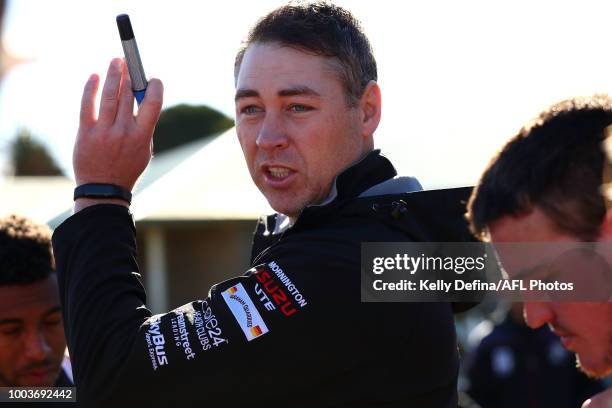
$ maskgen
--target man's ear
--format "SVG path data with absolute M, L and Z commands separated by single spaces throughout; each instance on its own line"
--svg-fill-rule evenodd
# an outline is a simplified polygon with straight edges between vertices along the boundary
M 605 215 L 601 225 L 600 230 L 599 241 L 612 241 L 612 208 L 608 208 Z
M 361 126 L 362 128 L 362 136 L 371 136 L 379 125 L 381 114 L 381 91 L 376 81 L 371 80 L 367 85 L 359 102 Z

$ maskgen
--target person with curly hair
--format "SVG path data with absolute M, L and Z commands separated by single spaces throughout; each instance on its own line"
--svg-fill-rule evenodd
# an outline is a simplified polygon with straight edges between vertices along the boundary
M 12 215 L 0 219 L 0 387 L 71 386 L 70 373 L 61 369 L 66 347 L 55 266 L 51 245 L 51 232 L 46 226 L 37 224 L 24 217 Z

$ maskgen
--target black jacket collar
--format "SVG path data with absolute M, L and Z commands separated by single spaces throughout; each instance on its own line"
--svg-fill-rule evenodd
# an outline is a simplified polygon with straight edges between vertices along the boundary
M 309 225 L 312 220 L 308 220 L 313 216 L 324 215 L 335 208 L 339 204 L 356 197 L 373 186 L 392 178 L 397 175 L 396 170 L 388 159 L 380 154 L 380 150 L 376 149 L 368 153 L 341 172 L 334 180 L 329 197 L 321 204 L 315 204 L 307 206 L 299 217 L 296 223 L 304 224 L 306 221 Z M 279 219 L 279 214 L 274 214 L 260 218 L 258 226 L 254 235 L 260 235 L 267 236 L 272 234 Z
M 340 201 L 353 198 L 375 185 L 383 182 L 397 175 L 396 170 L 388 159 L 380 154 L 380 150 L 377 149 L 370 152 L 339 174 L 334 182 L 337 193 L 337 195 L 333 201 Z

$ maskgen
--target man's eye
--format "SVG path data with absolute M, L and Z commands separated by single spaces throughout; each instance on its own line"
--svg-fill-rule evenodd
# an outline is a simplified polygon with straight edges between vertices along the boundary
M 294 112 L 306 112 L 311 110 L 311 108 L 307 106 L 298 104 L 296 104 L 290 106 L 290 110 Z
M 14 327 L 16 328 L 9 328 L 1 329 L 0 332 L 1 334 L 9 336 L 15 336 L 19 334 L 21 330 L 19 327 Z
M 63 321 L 62 320 L 61 318 L 55 318 L 51 319 L 48 319 L 44 321 L 44 324 L 48 326 L 54 326 L 59 324 Z
M 240 112 L 244 114 L 251 115 L 255 114 L 261 111 L 261 109 L 256 106 L 252 105 L 250 105 L 243 108 L 242 108 Z

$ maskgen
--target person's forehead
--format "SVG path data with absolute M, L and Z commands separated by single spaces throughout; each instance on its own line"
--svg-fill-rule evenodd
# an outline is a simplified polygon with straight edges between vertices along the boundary
M 559 231 L 555 226 L 552 220 L 538 207 L 534 207 L 529 213 L 521 215 L 509 215 L 503 216 L 487 225 L 492 242 L 538 242 L 561 241 L 573 241 L 577 239 Z
M 27 315 L 33 315 L 42 314 L 55 307 L 59 306 L 59 295 L 56 277 L 52 274 L 48 278 L 28 284 L 22 285 L 8 285 L 0 286 L 0 319 L 7 318 L 18 318 Z
M 498 257 L 507 273 L 514 277 L 526 272 L 533 275 L 527 275 L 536 278 L 538 271 L 533 268 L 545 267 L 572 247 L 571 243 L 580 241 L 575 237 L 559 231 L 548 216 L 536 206 L 530 213 L 518 216 L 510 215 L 501 217 L 488 225 L 488 229 L 490 240 L 494 245 Z
M 242 61 L 236 84 L 237 89 L 246 88 L 279 88 L 306 85 L 310 87 L 328 87 L 330 83 L 336 81 L 340 84 L 340 79 L 338 75 L 338 63 L 335 59 L 316 55 L 312 53 L 276 43 L 254 43 L 247 48 Z

